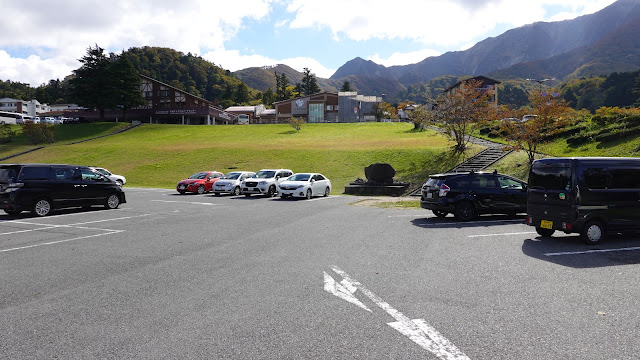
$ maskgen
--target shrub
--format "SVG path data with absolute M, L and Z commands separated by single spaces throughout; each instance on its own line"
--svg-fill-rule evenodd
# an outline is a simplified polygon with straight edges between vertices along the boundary
M 302 118 L 298 118 L 292 117 L 287 120 L 287 122 L 297 131 L 299 131 L 305 122 Z
M 6 124 L 4 124 L 0 126 L 0 143 L 7 143 L 11 142 L 16 135 L 16 131 L 14 130 L 12 125 Z

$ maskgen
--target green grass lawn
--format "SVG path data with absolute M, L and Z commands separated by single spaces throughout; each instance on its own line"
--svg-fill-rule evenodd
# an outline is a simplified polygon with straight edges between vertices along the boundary
M 97 135 L 83 133 L 84 129 L 74 129 L 74 134 L 62 132 L 58 139 L 64 139 L 37 151 L 10 159 L 10 162 L 64 163 L 102 166 L 117 174 L 125 175 L 129 186 L 173 188 L 177 182 L 200 170 L 217 170 L 225 173 L 234 170 L 245 170 L 256 171 L 263 168 L 288 168 L 296 172 L 319 172 L 331 179 L 334 193 L 342 193 L 345 185 L 359 177 L 365 179 L 364 168 L 373 163 L 379 162 L 390 163 L 397 171 L 396 180 L 422 183 L 430 173 L 446 170 L 460 161 L 449 152 L 452 143 L 438 133 L 431 131 L 416 132 L 410 123 L 353 123 L 348 124 L 305 124 L 299 132 L 287 125 L 207 126 L 164 125 L 145 124 L 137 128 L 119 134 L 72 145 L 65 144 L 79 138 Z M 97 126 L 98 135 L 114 131 L 118 124 L 108 123 L 104 124 L 84 124 L 67 126 Z M 4 148 L 0 148 L 0 154 L 11 152 Z

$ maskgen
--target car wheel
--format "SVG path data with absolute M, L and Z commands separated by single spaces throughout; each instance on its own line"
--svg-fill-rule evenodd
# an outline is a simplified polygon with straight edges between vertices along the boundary
M 6 214 L 14 216 L 19 214 L 23 211 L 19 210 L 14 210 L 8 209 L 4 209 L 5 213 L 8 213 Z
M 330 190 L 328 186 L 325 190 L 324 195 L 322 196 L 326 197 L 329 196 Z
M 200 185 L 199 187 L 198 185 L 197 192 L 199 194 L 203 194 L 205 192 L 205 188 L 204 185 Z
M 232 194 L 235 196 L 239 196 L 241 194 L 241 190 L 239 186 L 235 187 Z
M 536 231 L 540 236 L 547 237 L 551 237 L 555 231 L 554 229 L 547 229 L 539 227 L 536 227 Z
M 463 201 L 458 204 L 455 209 L 454 215 L 458 220 L 465 221 L 469 221 L 473 219 L 476 215 L 475 209 L 473 204 L 467 201 Z
M 116 182 L 118 185 L 118 186 L 122 187 L 124 185 L 122 180 L 118 180 L 120 179 L 116 180 Z
M 448 214 L 449 213 L 437 210 L 432 210 L 432 211 L 437 217 L 442 218 L 446 217 Z
M 587 244 L 591 245 L 595 245 L 600 243 L 604 239 L 605 235 L 605 230 L 601 223 L 597 221 L 591 221 L 586 224 L 581 233 L 582 240 Z
M 312 193 L 311 189 L 308 189 L 306 193 L 306 199 L 311 199 L 312 197 Z
M 115 194 L 110 194 L 105 201 L 105 205 L 104 203 L 105 208 L 110 209 L 117 209 L 120 204 L 120 199 L 118 195 L 114 193 Z
M 43 198 L 37 200 L 36 201 L 33 205 L 33 209 L 32 210 L 33 214 L 37 216 L 42 217 L 46 216 L 50 214 L 52 210 L 52 204 L 50 200 Z
M 275 186 L 270 186 L 266 195 L 268 197 L 272 197 L 276 194 L 276 190 Z

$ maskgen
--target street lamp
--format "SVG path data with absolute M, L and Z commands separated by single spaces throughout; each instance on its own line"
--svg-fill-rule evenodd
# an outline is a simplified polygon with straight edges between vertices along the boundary
M 541 88 L 542 83 L 549 81 L 557 80 L 555 78 L 539 79 L 529 79 L 528 77 L 527 81 L 531 81 L 536 82 L 540 85 L 539 86 L 540 93 L 542 93 Z

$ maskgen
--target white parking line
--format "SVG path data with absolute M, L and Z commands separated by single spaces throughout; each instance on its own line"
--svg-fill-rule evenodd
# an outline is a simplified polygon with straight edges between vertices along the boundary
M 640 250 L 640 247 L 630 247 L 628 248 L 608 249 L 588 250 L 584 251 L 566 252 L 549 253 L 545 253 L 544 256 L 553 256 L 574 255 L 588 254 L 595 253 L 617 252 L 619 251 L 631 251 Z
M 0 250 L 0 253 L 25 249 L 48 245 L 52 245 L 72 241 L 119 233 L 126 230 L 119 230 L 99 228 L 87 227 L 82 225 L 113 221 L 129 219 L 147 216 L 152 214 L 143 214 L 139 215 L 90 221 L 71 224 L 56 225 L 50 224 L 43 224 L 26 221 L 14 220 L 10 221 L 11 223 L 38 226 L 43 226 L 42 228 L 21 230 L 3 233 L 0 233 L 0 235 L 10 235 L 19 233 L 23 233 L 40 231 L 59 228 L 72 228 L 84 230 L 88 230 L 103 231 L 103 233 L 79 237 L 68 239 L 35 244 L 24 246 Z
M 196 205 L 214 206 L 218 206 L 222 204 L 219 204 L 203 202 L 198 202 L 182 201 L 162 200 L 150 200 L 156 202 L 175 203 L 193 204 Z
M 502 236 L 516 235 L 529 234 L 534 234 L 537 232 L 515 232 L 511 233 L 503 233 L 487 234 L 475 235 L 471 235 L 467 236 L 470 238 L 479 237 L 483 237 Z
M 8 252 L 13 251 L 31 248 L 48 245 L 52 245 L 67 242 L 90 238 L 124 232 L 124 230 L 116 230 L 104 233 L 86 236 L 79 237 L 75 238 L 62 240 L 43 243 L 36 244 L 25 246 L 6 249 L 0 250 L 0 253 Z

